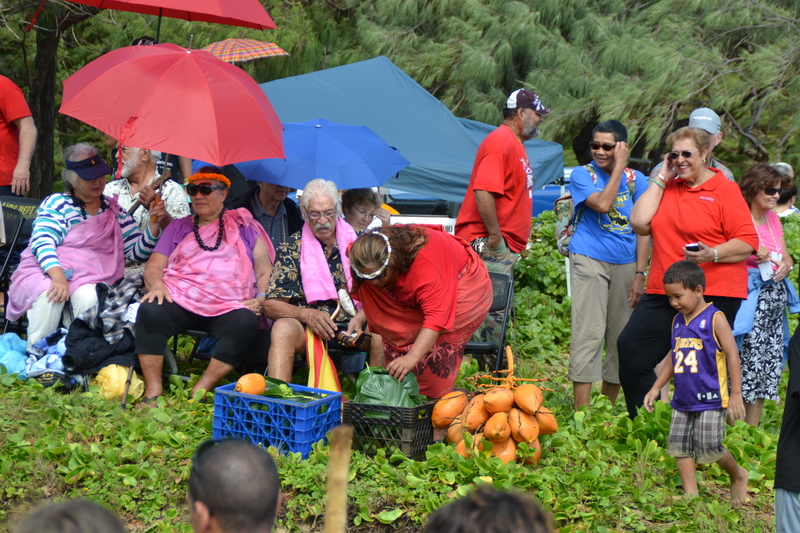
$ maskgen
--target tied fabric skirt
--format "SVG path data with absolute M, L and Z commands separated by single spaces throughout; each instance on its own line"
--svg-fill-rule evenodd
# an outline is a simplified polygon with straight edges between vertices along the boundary
M 783 319 L 787 303 L 787 291 L 784 283 L 772 283 L 761 286 L 752 331 L 744 337 L 740 353 L 742 381 L 742 395 L 745 403 L 755 403 L 757 399 L 776 399 L 780 382 L 784 349 L 784 334 Z

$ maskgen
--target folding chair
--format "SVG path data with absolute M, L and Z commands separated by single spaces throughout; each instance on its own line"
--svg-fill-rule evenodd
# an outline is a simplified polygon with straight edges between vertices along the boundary
M 493 312 L 504 310 L 500 324 L 501 330 L 499 342 L 489 341 L 468 341 L 465 347 L 464 355 L 480 356 L 481 367 L 485 366 L 482 360 L 485 355 L 496 354 L 495 372 L 505 368 L 505 349 L 508 324 L 509 324 L 514 291 L 512 277 L 506 274 L 489 272 L 493 293 L 493 297 L 487 320 L 491 317 Z
M 7 332 L 10 323 L 5 317 L 5 307 L 8 303 L 8 292 L 14 255 L 18 248 L 19 238 L 25 219 L 19 211 L 10 207 L 3 207 L 2 211 L 5 229 L 5 245 L 1 248 L 5 253 L 0 270 L 0 292 L 2 292 L 4 300 L 3 313 L 3 318 L 4 324 L 3 333 Z

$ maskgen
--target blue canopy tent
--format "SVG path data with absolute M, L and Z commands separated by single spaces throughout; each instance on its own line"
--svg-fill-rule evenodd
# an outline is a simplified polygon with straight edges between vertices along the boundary
M 443 104 L 383 55 L 373 59 L 302 75 L 271 81 L 260 85 L 268 97 L 282 122 L 301 122 L 321 117 L 339 123 L 368 126 L 412 163 L 386 183 L 386 187 L 439 198 L 454 202 L 463 202 L 478 146 L 485 135 L 493 130 L 494 126 L 459 119 Z M 526 143 L 535 179 L 534 188 L 539 188 L 562 176 L 563 149 L 558 143 L 536 140 Z

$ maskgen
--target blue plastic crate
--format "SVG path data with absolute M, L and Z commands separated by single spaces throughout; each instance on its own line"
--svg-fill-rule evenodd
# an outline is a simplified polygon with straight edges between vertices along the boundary
M 213 438 L 235 437 L 249 440 L 255 444 L 266 446 L 273 446 L 283 453 L 290 452 L 300 452 L 303 458 L 307 458 L 314 442 L 325 439 L 328 431 L 342 423 L 342 394 L 298 385 L 290 385 L 294 391 L 324 394 L 325 398 L 305 403 L 298 403 L 290 400 L 245 394 L 234 391 L 235 383 L 216 388 L 213 427 Z

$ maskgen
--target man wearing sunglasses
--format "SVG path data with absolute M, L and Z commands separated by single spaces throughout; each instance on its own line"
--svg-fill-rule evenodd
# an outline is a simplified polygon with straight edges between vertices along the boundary
M 500 272 L 513 275 L 513 266 L 521 251 L 527 246 L 531 227 L 533 174 L 523 142 L 533 138 L 539 134 L 539 124 L 551 110 L 543 105 L 536 92 L 519 88 L 510 94 L 503 110 L 503 123 L 485 138 L 478 150 L 468 188 L 456 222 L 455 234 L 470 243 L 483 260 L 490 272 Z
M 712 158 L 713 148 L 720 144 L 723 136 L 721 129 L 721 119 L 714 111 L 708 108 L 697 108 L 690 115 L 688 126 L 700 128 L 709 133 L 709 147 L 706 166 L 716 168 L 721 172 L 730 180 L 734 180 L 734 176 L 730 170 L 720 162 Z M 651 179 L 656 179 L 661 171 L 663 163 L 659 162 L 652 170 L 650 176 Z
M 187 503 L 190 509 L 190 521 L 195 533 L 270 533 L 279 509 L 280 483 L 279 474 L 273 458 L 264 450 L 247 441 L 235 439 L 208 440 L 199 446 L 194 456 L 189 478 Z

